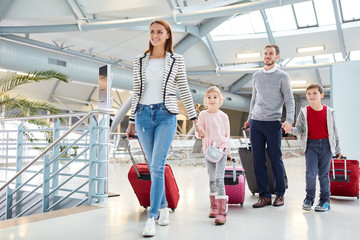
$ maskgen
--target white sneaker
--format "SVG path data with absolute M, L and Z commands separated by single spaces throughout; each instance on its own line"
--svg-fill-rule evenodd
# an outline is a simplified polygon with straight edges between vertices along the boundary
M 144 228 L 142 234 L 145 237 L 150 237 L 155 235 L 155 220 L 153 216 L 152 218 L 148 218 L 147 220 Z
M 159 215 L 158 224 L 161 226 L 165 226 L 169 224 L 169 212 L 168 208 L 162 208 L 164 209 L 159 209 Z

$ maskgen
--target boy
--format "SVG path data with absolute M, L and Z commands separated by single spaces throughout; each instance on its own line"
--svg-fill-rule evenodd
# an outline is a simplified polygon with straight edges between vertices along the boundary
M 316 179 L 317 173 L 320 184 L 320 199 L 314 211 L 326 211 L 330 210 L 330 187 L 329 172 L 332 156 L 336 155 L 339 160 L 342 155 L 340 152 L 339 139 L 336 128 L 333 109 L 321 103 L 321 100 L 324 96 L 323 87 L 320 85 L 315 83 L 308 86 L 306 90 L 306 97 L 309 103 L 309 105 L 301 109 L 297 119 L 296 125 L 290 133 L 299 135 L 302 141 L 306 162 L 306 197 L 303 203 L 303 210 L 310 211 L 314 202 L 316 186 Z

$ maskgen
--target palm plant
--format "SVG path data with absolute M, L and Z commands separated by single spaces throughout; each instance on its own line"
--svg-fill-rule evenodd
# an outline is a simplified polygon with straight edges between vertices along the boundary
M 20 95 L 15 96 L 11 96 L 8 92 L 18 86 L 28 83 L 35 82 L 39 82 L 44 80 L 57 79 L 64 82 L 68 82 L 68 78 L 65 74 L 51 70 L 42 70 L 40 71 L 34 71 L 30 72 L 25 75 L 21 75 L 13 74 L 0 79 L 0 110 L 2 117 L 10 118 L 13 117 L 21 117 L 34 115 L 38 114 L 40 110 L 44 110 L 49 112 L 53 114 L 59 113 L 59 110 L 51 104 L 44 102 L 27 100 L 27 99 Z

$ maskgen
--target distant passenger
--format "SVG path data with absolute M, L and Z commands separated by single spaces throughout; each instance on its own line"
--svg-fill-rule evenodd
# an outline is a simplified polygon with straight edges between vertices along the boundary
M 306 197 L 303 203 L 303 209 L 309 211 L 310 211 L 315 199 L 316 185 L 316 176 L 318 175 L 320 186 L 320 199 L 314 211 L 326 211 L 330 210 L 330 187 L 329 172 L 332 156 L 336 155 L 339 160 L 342 155 L 340 152 L 339 138 L 334 117 L 334 110 L 320 102 L 324 96 L 323 87 L 320 85 L 315 83 L 308 86 L 306 90 L 306 97 L 309 103 L 309 105 L 301 109 L 297 119 L 296 126 L 293 128 L 291 133 L 300 135 L 303 145 L 303 151 L 305 152 L 306 166 Z
M 276 207 L 284 205 L 285 183 L 285 177 L 281 149 L 281 130 L 283 127 L 285 134 L 291 132 L 295 111 L 295 107 L 289 74 L 281 70 L 276 67 L 276 61 L 280 56 L 280 51 L 278 46 L 274 44 L 268 44 L 264 50 L 264 68 L 253 74 L 252 85 L 252 95 L 248 120 L 244 124 L 245 129 L 250 126 L 250 138 L 254 163 L 254 168 L 257 182 L 260 192 L 258 202 L 252 205 L 255 208 L 260 208 L 271 204 L 272 201 L 267 171 L 265 152 L 267 145 L 267 148 L 272 167 L 274 187 L 276 197 L 273 203 Z M 282 109 L 285 101 L 286 107 L 286 121 L 281 124 Z
M 199 121 L 205 132 L 205 137 L 202 137 L 203 150 L 205 154 L 205 160 L 207 167 L 209 176 L 210 196 L 211 209 L 209 215 L 210 218 L 215 218 L 215 224 L 220 225 L 225 224 L 226 220 L 226 207 L 228 198 L 225 194 L 224 178 L 226 162 L 227 159 L 231 159 L 230 150 L 230 126 L 229 119 L 226 113 L 225 113 L 219 109 L 223 102 L 223 97 L 218 87 L 213 86 L 208 88 L 204 97 L 204 105 L 207 109 L 200 112 L 199 117 Z M 216 149 L 212 149 L 215 153 L 209 152 L 213 146 Z M 196 130 L 196 136 L 201 137 Z
M 129 125 L 126 132 L 128 139 L 132 138 L 136 131 L 150 165 L 151 184 L 150 203 L 150 208 L 147 221 L 143 232 L 143 236 L 155 236 L 155 220 L 158 220 L 159 225 L 164 226 L 169 224 L 169 213 L 168 206 L 165 195 L 164 176 L 164 167 L 166 158 L 176 132 L 177 122 L 176 116 L 179 112 L 176 95 L 176 89 L 178 85 L 180 95 L 187 111 L 189 117 L 198 132 L 203 136 L 204 133 L 198 120 L 189 88 L 183 56 L 173 52 L 173 37 L 170 25 L 165 20 L 155 20 L 150 25 L 149 47 L 145 53 L 135 57 L 133 72 L 133 97 L 132 101 L 131 114 L 129 118 Z

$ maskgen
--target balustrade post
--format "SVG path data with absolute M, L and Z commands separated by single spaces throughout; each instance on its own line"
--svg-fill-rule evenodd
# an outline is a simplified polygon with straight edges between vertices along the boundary
M 18 172 L 22 169 L 23 155 L 23 145 L 24 127 L 23 122 L 18 126 L 17 135 L 17 147 L 16 166 L 16 172 Z M 15 189 L 22 184 L 22 175 L 20 175 L 16 178 Z

